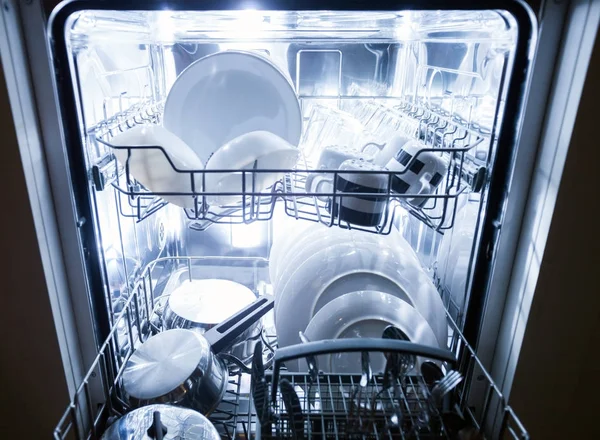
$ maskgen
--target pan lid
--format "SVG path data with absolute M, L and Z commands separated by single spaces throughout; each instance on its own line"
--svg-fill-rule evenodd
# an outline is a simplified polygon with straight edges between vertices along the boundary
M 144 342 L 132 355 L 126 365 L 123 375 L 123 386 L 128 396 L 141 400 L 153 399 L 167 395 L 178 390 L 185 394 L 185 384 L 196 370 L 206 371 L 209 366 L 211 353 L 209 345 L 205 338 L 193 331 L 182 329 L 171 329 L 153 336 Z M 168 400 L 175 403 L 180 399 L 174 395 Z
M 119 419 L 108 428 L 102 436 L 102 440 L 148 440 L 157 438 L 156 429 L 161 429 L 163 440 L 179 439 L 184 440 L 216 440 L 221 439 L 216 429 L 206 417 L 195 411 L 189 409 L 168 405 L 157 404 L 146 406 L 132 411 Z M 158 412 L 158 424 L 156 414 Z
M 202 324 L 218 324 L 237 313 L 256 299 L 256 295 L 247 287 L 239 283 L 223 279 L 204 279 L 198 280 L 186 281 L 171 293 L 168 304 L 171 311 L 187 321 Z

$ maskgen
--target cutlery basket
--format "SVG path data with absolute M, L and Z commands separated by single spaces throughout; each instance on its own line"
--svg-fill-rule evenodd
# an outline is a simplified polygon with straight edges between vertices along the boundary
M 320 341 L 297 345 L 279 349 L 275 353 L 273 370 L 266 374 L 268 389 L 267 398 L 272 411 L 271 423 L 266 428 L 262 426 L 251 404 L 247 433 L 251 438 L 263 439 L 458 439 L 465 435 L 483 439 L 472 413 L 463 408 L 461 396 L 466 391 L 463 382 L 448 394 L 439 408 L 431 403 L 431 387 L 418 371 L 420 363 L 430 359 L 448 371 L 461 364 L 451 352 L 404 341 L 364 338 Z M 414 369 L 407 374 L 394 378 L 396 384 L 391 387 L 382 374 L 370 375 L 366 384 L 361 382 L 361 374 L 322 373 L 317 374 L 288 372 L 283 365 L 286 361 L 320 355 L 346 352 L 391 353 L 411 354 L 418 357 Z M 289 414 L 279 384 L 284 379 L 290 382 L 298 397 L 302 414 L 300 422 L 297 414 Z M 499 428 L 499 438 L 527 438 L 525 432 L 513 429 L 508 419 L 513 411 L 506 407 L 502 424 Z
M 401 341 L 363 338 L 319 341 L 284 348 L 276 351 L 274 359 L 274 369 L 267 379 L 269 392 L 267 396 L 273 411 L 273 420 L 269 427 L 257 426 L 255 438 L 268 439 L 293 438 L 394 438 L 453 438 L 453 433 L 444 424 L 440 413 L 429 404 L 430 396 L 429 390 L 422 376 L 412 373 L 393 378 L 397 385 L 385 382 L 383 375 L 370 375 L 371 367 L 366 368 L 361 381 L 361 375 L 345 374 L 298 374 L 282 371 L 282 364 L 290 360 L 325 354 L 356 352 L 366 353 L 393 352 L 419 356 L 420 360 L 433 359 L 448 366 L 455 365 L 457 361 L 451 352 Z M 277 384 L 284 379 L 290 382 L 298 396 L 302 413 L 302 421 L 298 423 L 298 414 L 289 414 L 284 403 L 282 392 Z

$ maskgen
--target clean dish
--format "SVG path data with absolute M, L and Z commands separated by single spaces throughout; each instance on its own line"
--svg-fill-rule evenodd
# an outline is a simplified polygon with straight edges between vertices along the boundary
M 464 299 L 468 267 L 479 209 L 479 200 L 464 200 L 466 197 L 459 197 L 458 202 L 460 207 L 457 211 L 454 220 L 455 228 L 444 235 L 438 252 L 437 271 L 437 275 L 445 288 L 449 290 L 451 295 L 461 306 Z
M 111 141 L 111 145 L 118 147 L 133 147 L 129 149 L 114 148 L 113 152 L 119 161 L 124 167 L 128 161 L 130 175 L 152 192 L 157 193 L 172 193 L 179 192 L 188 193 L 192 191 L 190 174 L 182 171 L 194 170 L 201 171 L 203 167 L 203 163 L 189 146 L 174 134 L 163 127 L 155 125 L 141 125 L 132 128 L 114 137 Z M 194 198 L 190 195 L 161 195 L 161 197 L 169 202 L 181 207 L 194 208 Z M 195 177 L 195 192 L 201 192 L 202 177 L 198 173 Z M 138 147 L 152 147 L 161 148 L 135 148 Z M 128 159 L 128 150 L 131 154 Z
M 404 301 L 386 293 L 375 291 L 357 291 L 345 294 L 331 301 L 315 314 L 306 329 L 305 334 L 308 339 L 312 341 L 331 339 L 365 337 L 380 338 L 386 327 L 392 325 L 400 329 L 408 338 L 411 342 L 435 347 L 439 347 L 437 339 L 427 321 L 414 308 Z M 360 354 L 356 353 L 346 353 L 320 356 L 318 360 L 319 368 L 326 373 L 348 373 L 357 374 L 361 373 Z M 370 355 L 371 367 L 375 373 L 383 372 L 385 365 L 384 354 Z M 299 366 L 303 370 L 303 361 Z
M 289 235 L 284 236 L 273 245 L 270 257 L 272 269 L 271 282 L 274 288 L 275 295 L 277 295 L 278 287 L 281 281 L 288 279 L 295 269 L 309 256 L 320 250 L 338 241 L 350 240 L 351 231 L 336 227 L 330 228 L 320 223 L 314 223 L 304 222 L 307 227 L 291 230 Z M 362 234 L 370 236 L 375 234 Z
M 327 231 L 329 228 L 319 223 L 314 223 L 306 221 L 300 221 L 282 212 L 280 221 L 274 222 L 274 226 L 273 243 L 270 249 L 269 256 L 269 272 L 271 283 L 274 284 L 280 265 L 286 263 L 285 255 L 291 246 L 308 231 L 315 227 L 319 227 L 320 230 Z
M 333 198 L 332 202 L 326 206 L 331 215 L 349 223 L 364 226 L 377 226 L 383 217 L 388 204 L 386 194 L 389 190 L 388 176 L 383 173 L 384 168 L 364 160 L 350 159 L 341 164 L 339 171 L 373 171 L 373 173 L 337 173 L 336 178 L 336 192 L 345 193 L 356 193 L 355 197 L 346 195 Z M 370 193 L 381 194 L 377 196 L 365 196 Z M 331 185 L 329 191 L 333 191 L 333 186 Z
M 349 159 L 363 159 L 367 160 L 368 156 L 355 149 L 346 146 L 334 145 L 330 145 L 323 148 L 320 154 L 316 167 L 317 170 L 337 170 L 343 162 Z M 315 192 L 310 188 L 313 188 L 312 181 L 318 176 L 322 176 L 325 174 L 315 173 L 308 173 L 305 182 L 305 188 L 306 192 Z M 327 173 L 329 176 L 331 179 L 331 174 Z
M 398 134 L 393 137 L 385 144 L 377 144 L 373 143 L 372 145 L 376 146 L 379 150 L 375 155 L 373 160 L 374 164 L 382 166 L 386 166 L 388 163 L 398 152 L 404 145 L 412 140 L 410 137 Z
M 218 148 L 243 134 L 259 130 L 267 130 L 282 138 L 294 146 L 298 145 L 302 131 L 302 116 L 298 99 L 290 80 L 267 58 L 252 53 L 237 51 L 224 51 L 207 56 L 193 63 L 178 76 L 167 97 L 164 114 L 164 125 L 188 144 L 205 163 Z
M 282 253 L 282 256 L 285 260 L 278 266 L 281 270 L 277 272 L 273 281 L 275 305 L 275 318 L 277 319 L 278 314 L 277 310 L 283 300 L 281 293 L 285 288 L 289 280 L 291 280 L 297 270 L 310 258 L 323 250 L 341 243 L 350 243 L 358 246 L 363 243 L 373 243 L 376 235 L 367 233 L 356 233 L 353 231 L 335 227 L 325 229 L 317 227 L 313 227 L 291 244 L 287 251 Z
M 299 225 L 297 221 L 294 229 L 289 228 L 289 233 L 280 237 L 273 246 L 270 258 L 270 266 L 271 281 L 276 295 L 281 281 L 289 279 L 297 268 L 307 259 L 319 251 L 338 242 L 376 242 L 382 247 L 389 248 L 400 254 L 405 258 L 410 256 L 417 264 L 419 260 L 414 251 L 407 241 L 399 234 L 382 235 L 336 227 L 328 227 L 320 223 L 311 223 L 303 222 Z
M 427 151 L 428 146 L 417 140 L 406 142 L 390 160 L 387 164 L 386 169 L 400 173 L 393 176 L 392 181 L 392 188 L 396 193 L 403 194 L 421 194 L 425 195 L 432 194 L 441 183 L 445 176 L 449 165 L 448 157 L 435 151 Z M 412 198 L 407 201 L 416 206 L 422 206 L 426 203 L 428 198 Z
M 396 296 L 414 306 L 425 318 L 433 330 L 440 345 L 445 346 L 448 332 L 444 306 L 438 292 L 429 278 L 422 270 L 411 254 L 404 257 L 395 253 L 392 249 L 383 247 L 376 243 L 339 243 L 320 251 L 306 260 L 289 279 L 277 296 L 276 325 L 279 347 L 300 343 L 298 332 L 304 330 L 314 315 L 328 302 L 350 291 L 363 290 L 374 290 L 371 286 L 384 284 L 392 291 L 386 292 Z
M 237 137 L 219 148 L 210 158 L 206 166 L 206 170 L 232 170 L 228 173 L 205 173 L 205 184 L 206 192 L 213 193 L 246 193 L 259 192 L 271 186 L 279 179 L 283 177 L 283 172 L 246 173 L 245 178 L 239 170 L 288 170 L 293 168 L 298 160 L 299 150 L 280 137 L 267 131 L 253 131 Z M 229 204 L 241 201 L 241 196 L 208 196 L 209 203 Z

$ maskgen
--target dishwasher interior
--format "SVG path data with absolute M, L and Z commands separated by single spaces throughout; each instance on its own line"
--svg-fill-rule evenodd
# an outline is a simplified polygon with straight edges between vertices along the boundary
M 458 357 L 455 367 L 466 379 L 454 390 L 454 407 L 489 437 L 524 438 L 528 435 L 462 334 L 478 240 L 488 197 L 487 190 L 497 151 L 497 138 L 515 52 L 518 27 L 511 14 L 500 11 L 363 11 L 359 12 L 321 11 L 89 11 L 76 12 L 68 19 L 65 34 L 79 115 L 63 122 L 79 126 L 88 179 L 86 188 L 92 206 L 98 251 L 96 270 L 102 273 L 105 290 L 92 292 L 94 308 L 104 307 L 109 329 L 97 358 L 55 432 L 55 438 L 99 438 L 108 423 L 129 410 L 121 385 L 121 375 L 130 356 L 147 338 L 162 331 L 161 314 L 171 292 L 185 281 L 219 277 L 245 285 L 258 297 L 273 297 L 269 255 L 273 243 L 303 223 L 378 235 L 392 243 L 400 236 L 410 244 L 426 274 L 433 280 L 446 307 L 448 331 L 447 348 Z M 301 158 L 267 192 L 245 187 L 239 194 L 242 204 L 213 206 L 193 182 L 204 177 L 202 169 L 192 173 L 190 190 L 179 194 L 192 200 L 190 208 L 179 208 L 143 186 L 116 160 L 111 138 L 139 124 L 161 124 L 166 96 L 178 77 L 193 61 L 226 50 L 254 52 L 269 58 L 293 82 L 302 114 Z M 326 202 L 304 188 L 324 146 L 358 144 L 368 152 L 399 132 L 420 141 L 428 148 L 446 155 L 450 163 L 440 185 L 417 206 L 408 202 L 408 197 L 386 190 L 384 216 L 376 226 L 347 224 L 329 210 Z M 364 390 L 373 400 L 353 408 L 352 392 L 359 378 L 351 374 L 322 374 L 312 379 L 308 373 L 291 372 L 282 371 L 295 388 L 310 422 L 306 424 L 307 438 L 345 438 L 344 432 L 356 432 L 360 438 L 453 438 L 442 413 L 436 415 L 437 430 L 417 429 L 426 404 L 426 385 L 421 374 L 405 376 L 401 396 L 382 392 L 382 375 L 374 374 Z M 209 416 L 223 438 L 252 438 L 259 430 L 250 395 L 250 379 L 247 369 L 230 364 L 228 389 L 219 408 Z M 263 318 L 262 342 L 265 348 L 265 362 L 277 366 L 277 338 L 272 313 Z M 405 422 L 413 427 L 392 432 L 394 408 L 401 405 Z M 291 425 L 282 418 L 273 432 L 276 438 L 293 438 Z M 275 396 L 274 412 L 285 413 L 280 395 Z M 239 171 L 244 182 L 247 175 L 260 175 L 260 170 Z M 355 419 L 368 419 L 367 427 L 353 424 Z M 310 402 L 315 391 L 321 403 Z

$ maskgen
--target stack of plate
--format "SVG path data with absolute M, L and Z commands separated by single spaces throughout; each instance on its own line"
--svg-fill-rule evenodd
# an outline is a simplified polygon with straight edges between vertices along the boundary
M 446 347 L 447 327 L 445 311 L 441 298 L 429 277 L 422 269 L 414 252 L 408 243 L 399 235 L 385 236 L 338 228 L 328 228 L 318 223 L 282 236 L 272 247 L 270 258 L 270 272 L 275 294 L 275 318 L 279 347 L 300 343 L 298 332 L 305 331 L 310 340 L 330 339 L 361 336 L 379 337 L 386 326 L 393 325 L 401 329 L 412 342 L 433 346 Z M 354 356 L 344 355 L 326 361 L 319 367 L 325 371 L 346 372 L 360 372 L 360 361 Z M 383 359 L 373 365 L 374 370 L 383 367 Z M 287 366 L 292 370 L 300 368 L 293 362 Z

